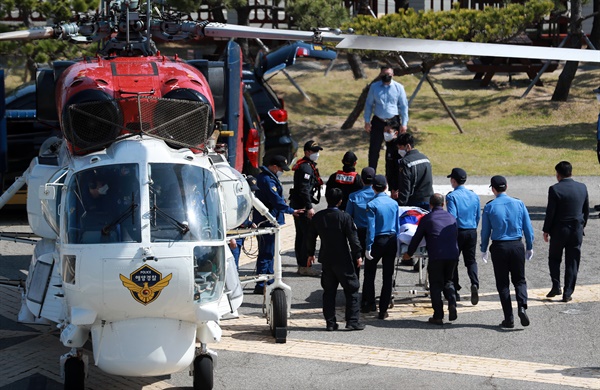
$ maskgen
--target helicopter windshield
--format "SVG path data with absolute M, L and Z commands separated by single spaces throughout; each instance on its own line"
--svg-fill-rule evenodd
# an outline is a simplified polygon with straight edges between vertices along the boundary
M 150 204 L 151 242 L 175 241 L 224 240 L 220 201 L 217 182 L 213 174 L 208 170 L 200 167 L 181 164 L 153 163 L 149 165 L 150 184 Z
M 66 207 L 67 243 L 78 244 L 113 243 L 122 242 L 141 242 L 140 213 L 140 189 L 138 169 L 138 164 L 117 164 L 88 169 L 77 173 L 70 179 Z

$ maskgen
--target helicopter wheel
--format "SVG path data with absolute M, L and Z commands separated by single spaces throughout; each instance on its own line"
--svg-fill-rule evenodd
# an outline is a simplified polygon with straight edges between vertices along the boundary
M 203 390 L 207 389 L 209 390 L 213 388 L 213 382 L 214 366 L 213 361 L 211 357 L 207 355 L 198 355 L 194 360 L 194 369 L 193 390 Z
M 281 289 L 276 289 L 272 291 L 271 300 L 271 306 L 269 322 L 272 335 L 276 338 L 276 343 L 285 343 L 287 334 L 287 305 L 285 292 Z
M 65 361 L 64 366 L 64 390 L 84 390 L 85 386 L 84 382 L 85 380 L 85 365 L 82 359 L 77 357 L 71 357 Z

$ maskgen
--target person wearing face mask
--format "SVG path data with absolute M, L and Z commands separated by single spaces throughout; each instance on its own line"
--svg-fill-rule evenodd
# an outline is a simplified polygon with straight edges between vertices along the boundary
M 342 191 L 343 196 L 341 205 L 339 207 L 340 210 L 345 210 L 348 202 L 349 195 L 354 192 L 362 189 L 363 183 L 360 175 L 356 171 L 357 156 L 351 151 L 347 151 L 343 157 L 342 161 L 343 165 L 342 169 L 332 174 L 327 181 L 327 189 L 338 188 Z
M 388 188 L 394 199 L 397 197 L 398 187 L 398 165 L 400 157 L 396 145 L 396 140 L 398 136 L 400 128 L 400 124 L 398 122 L 394 122 L 389 125 L 384 127 L 384 141 L 386 145 L 385 162 L 385 174 L 388 184 Z
M 381 67 L 380 80 L 373 82 L 370 86 L 366 101 L 364 110 L 365 130 L 370 136 L 370 141 L 368 159 L 368 165 L 376 170 L 377 168 L 381 145 L 384 139 L 384 128 L 389 125 L 395 122 L 400 124 L 399 131 L 404 134 L 407 130 L 408 116 L 408 102 L 404 88 L 401 84 L 393 80 L 393 69 L 388 66 Z
M 319 203 L 321 196 L 321 188 L 323 182 L 316 167 L 320 151 L 323 149 L 315 140 L 308 140 L 304 146 L 304 157 L 299 160 L 292 169 L 294 173 L 293 187 L 290 191 L 290 205 L 295 209 L 304 209 L 305 213 L 294 218 L 294 222 L 296 231 L 295 244 L 295 254 L 298 267 L 298 274 L 306 276 L 320 276 L 320 272 L 316 271 L 307 264 L 308 259 L 306 241 L 306 235 L 310 219 L 314 216 L 315 212 L 313 205 Z
M 399 134 L 396 142 L 399 156 L 401 157 L 399 164 L 398 189 L 398 193 L 392 193 L 392 197 L 396 197 L 397 201 L 400 206 L 415 206 L 429 211 L 429 198 L 434 194 L 433 187 L 432 168 L 429 159 L 423 154 L 414 148 L 414 139 L 412 135 L 407 133 Z
M 260 166 L 261 172 L 256 179 L 256 187 L 255 196 L 268 208 L 270 213 L 276 220 L 279 225 L 285 224 L 284 214 L 293 214 L 295 217 L 304 213 L 304 209 L 296 210 L 286 204 L 283 194 L 283 188 L 279 179 L 282 173 L 290 170 L 286 159 L 283 156 L 277 155 L 270 158 L 266 166 Z M 256 269 L 256 274 L 273 274 L 273 268 L 275 244 L 275 239 L 274 235 L 260 235 L 258 238 L 258 253 Z M 265 227 L 270 225 L 266 218 L 256 210 L 253 211 L 253 223 L 259 226 Z M 254 289 L 254 294 L 263 294 L 264 290 L 264 282 L 258 282 Z

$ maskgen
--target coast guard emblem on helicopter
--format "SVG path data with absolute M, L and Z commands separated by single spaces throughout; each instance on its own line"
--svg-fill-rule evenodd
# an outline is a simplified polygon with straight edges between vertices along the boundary
M 163 279 L 162 274 L 151 267 L 145 265 L 138 269 L 131 274 L 129 279 L 121 274 L 119 276 L 124 286 L 129 289 L 133 298 L 140 303 L 147 305 L 157 299 L 161 292 L 169 283 L 172 277 L 171 273 Z

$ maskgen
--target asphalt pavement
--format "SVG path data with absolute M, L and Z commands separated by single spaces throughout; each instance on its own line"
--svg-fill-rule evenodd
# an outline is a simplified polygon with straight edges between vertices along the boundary
M 407 294 L 408 287 L 397 287 L 394 305 L 387 320 L 365 315 L 361 320 L 368 326 L 362 331 L 343 331 L 343 293 L 338 292 L 338 320 L 342 325 L 339 331 L 326 333 L 321 311 L 321 290 L 319 278 L 297 275 L 293 247 L 293 223 L 290 219 L 282 230 L 283 280 L 292 287 L 292 311 L 288 323 L 288 335 L 286 344 L 276 344 L 270 334 L 262 309 L 263 296 L 252 294 L 253 285 L 247 285 L 239 319 L 222 321 L 223 337 L 221 343 L 210 345 L 219 354 L 214 389 L 398 389 L 460 388 L 465 389 L 552 389 L 581 388 L 600 389 L 600 264 L 597 253 L 600 246 L 600 220 L 594 211 L 585 232 L 579 276 L 572 303 L 544 297 L 551 287 L 547 266 L 548 244 L 542 240 L 542 227 L 548 186 L 555 183 L 554 177 L 508 177 L 508 194 L 524 201 L 530 212 L 535 233 L 534 258 L 525 265 L 529 294 L 530 327 L 522 327 L 517 319 L 515 329 L 504 330 L 498 326 L 503 317 L 495 286 L 492 265 L 479 262 L 481 300 L 477 306 L 470 305 L 466 269 L 461 261 L 459 268 L 463 288 L 456 321 L 439 326 L 426 323 L 432 312 L 428 297 Z M 3 286 L 0 302 L 0 389 L 60 389 L 58 358 L 65 351 L 52 328 L 17 324 L 18 294 Z M 136 389 L 191 388 L 191 378 L 186 371 L 165 377 L 128 379 L 106 375 L 91 365 L 88 389 Z M 29 261 L 32 247 L 3 241 L 0 245 L 0 278 L 22 277 Z M 28 230 L 22 214 L 1 212 L 0 231 Z M 588 186 L 591 205 L 600 204 L 600 177 L 577 177 Z M 493 197 L 485 194 L 489 177 L 470 177 L 467 183 L 480 191 L 482 205 Z M 397 284 L 415 284 L 418 276 L 408 269 L 401 269 L 396 279 Z M 245 256 L 240 274 L 252 274 L 254 262 Z M 448 178 L 435 177 L 435 190 L 447 191 Z M 378 279 L 376 290 L 382 285 Z

